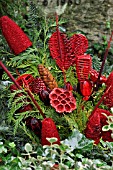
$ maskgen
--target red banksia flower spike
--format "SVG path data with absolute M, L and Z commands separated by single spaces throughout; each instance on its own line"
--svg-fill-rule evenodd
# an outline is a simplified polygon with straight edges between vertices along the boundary
M 50 142 L 45 138 L 50 138 L 54 137 L 58 139 L 57 140 L 54 144 L 59 144 L 60 146 L 60 137 L 57 130 L 56 126 L 54 122 L 51 118 L 45 118 L 42 122 L 41 138 L 41 144 L 44 145 L 50 145 Z
M 76 101 L 74 97 L 73 96 L 72 92 L 61 88 L 54 88 L 50 94 L 49 93 L 50 102 L 51 106 L 55 108 L 56 112 L 61 113 L 65 112 L 68 113 L 69 113 L 76 109 Z
M 0 26 L 3 34 L 10 48 L 15 55 L 17 55 L 24 51 L 33 44 L 32 43 L 30 40 L 20 27 L 12 20 L 7 16 L 4 16 L 0 18 Z

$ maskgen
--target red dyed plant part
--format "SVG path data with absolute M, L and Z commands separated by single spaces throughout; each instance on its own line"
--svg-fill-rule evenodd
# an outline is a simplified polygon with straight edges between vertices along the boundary
M 33 93 L 39 94 L 42 90 L 46 90 L 47 89 L 45 84 L 41 78 L 37 77 L 38 78 L 35 78 L 32 84 L 32 87 Z
M 40 139 L 41 135 L 41 132 L 42 124 L 40 120 L 34 117 L 30 117 L 32 116 L 28 117 L 25 119 L 26 125 L 29 129 L 31 129 Z
M 0 26 L 2 30 L 2 32 L 10 48 L 15 55 L 17 55 L 26 50 L 26 49 L 32 45 L 32 42 L 30 40 L 20 27 L 12 20 L 7 16 L 4 16 L 0 18 Z
M 104 100 L 103 103 L 109 108 L 113 107 L 113 71 L 112 71 L 107 79 L 106 84 L 106 89 L 108 89 L 111 85 L 111 87 Z
M 90 77 L 91 81 L 93 81 L 95 83 L 97 81 L 99 73 L 95 70 L 93 69 L 91 69 L 90 73 Z M 106 83 L 107 79 L 106 77 L 102 75 L 100 78 L 100 79 L 99 83 L 102 84 L 102 83 Z
M 54 88 L 50 94 L 49 93 L 50 102 L 51 106 L 55 108 L 56 112 L 61 113 L 65 112 L 68 113 L 69 113 L 76 109 L 76 101 L 74 97 L 73 96 L 72 92 L 61 88 Z
M 60 146 L 60 139 L 56 126 L 54 122 L 51 118 L 45 118 L 42 122 L 41 138 L 41 144 L 44 145 L 50 145 L 50 142 L 45 138 L 50 138 L 54 137 L 58 139 L 55 143 L 54 141 L 54 144 L 59 144 Z
M 85 131 L 85 135 L 86 137 L 94 140 L 96 145 L 97 144 L 98 144 L 100 140 L 101 137 L 104 141 L 108 141 L 113 142 L 113 139 L 111 137 L 111 132 L 110 130 L 106 132 L 104 131 L 102 131 L 102 127 L 105 125 L 107 125 L 107 119 L 105 115 L 102 114 L 104 113 L 108 116 L 113 115 L 108 111 L 103 109 L 97 108 L 95 112 L 92 114 L 90 116 L 88 120 L 87 125 Z
M 90 55 L 79 55 L 81 56 L 77 56 L 76 59 L 76 68 L 77 76 L 79 81 L 82 82 L 86 80 L 88 80 L 90 71 L 91 71 L 92 63 L 92 59 Z
M 21 87 L 25 86 L 25 88 L 29 88 L 32 92 L 33 91 L 32 86 L 32 82 L 34 81 L 34 77 L 30 74 L 22 74 L 24 75 L 20 75 L 16 80 Z
M 66 34 L 64 34 L 60 32 L 59 33 L 59 29 L 58 31 L 54 32 L 50 38 L 49 43 L 49 47 L 52 58 L 55 59 L 56 63 L 59 67 L 62 70 L 66 70 L 72 65 L 75 63 L 76 57 L 78 55 L 83 55 L 86 51 L 88 47 L 88 41 L 84 35 L 80 34 L 74 34 L 70 39 L 70 41 L 67 37 Z
M 89 98 L 92 92 L 92 83 L 91 82 L 87 80 L 88 81 L 80 82 L 80 88 L 81 92 L 84 97 L 84 98 L 82 99 L 87 101 Z

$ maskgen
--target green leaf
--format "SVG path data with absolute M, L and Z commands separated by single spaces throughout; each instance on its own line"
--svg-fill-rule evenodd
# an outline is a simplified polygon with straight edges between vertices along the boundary
M 113 123 L 110 123 L 109 125 L 109 129 L 112 130 L 113 130 Z
M 25 146 L 25 150 L 27 153 L 32 152 L 32 145 L 28 143 L 26 143 Z
M 46 138 L 51 144 L 57 141 L 59 139 L 52 137 L 54 138 Z
M 110 125 L 106 125 L 102 127 L 102 131 L 108 131 L 110 129 L 109 126 Z

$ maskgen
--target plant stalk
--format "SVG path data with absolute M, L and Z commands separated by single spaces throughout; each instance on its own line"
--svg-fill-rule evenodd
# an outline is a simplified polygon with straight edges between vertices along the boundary
M 103 59 L 101 67 L 99 73 L 98 78 L 96 84 L 96 90 L 98 90 L 100 79 L 102 73 L 105 63 L 106 59 L 108 55 L 108 53 L 110 46 L 111 40 L 112 42 L 113 30 L 110 37 L 110 38 L 108 42 L 108 44 L 104 55 L 104 59 Z
M 0 65 L 7 74 L 9 77 L 14 83 L 19 90 L 23 89 L 21 87 L 21 86 L 17 83 L 15 79 L 9 71 L 2 62 L 3 61 L 0 61 Z M 39 111 L 42 116 L 44 117 L 42 118 L 46 118 L 46 117 L 42 110 L 34 98 L 34 97 L 29 89 L 26 90 L 27 93 L 30 97 L 33 102 Z
M 108 87 L 110 88 L 107 88 L 105 92 L 101 98 L 96 105 L 94 109 L 91 114 L 93 114 L 102 102 L 103 101 L 105 97 L 108 93 L 111 88 L 111 86 Z

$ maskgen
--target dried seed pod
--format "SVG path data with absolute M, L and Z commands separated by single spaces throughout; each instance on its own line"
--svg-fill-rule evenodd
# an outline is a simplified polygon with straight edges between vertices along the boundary
M 38 65 L 38 70 L 42 80 L 43 80 L 46 86 L 52 90 L 53 89 L 57 87 L 58 87 L 58 85 L 56 81 L 52 75 L 49 70 L 42 65 L 40 65 L 42 64 Z
M 70 82 L 66 82 L 65 86 L 64 84 L 64 89 L 69 90 L 67 91 L 72 91 L 73 89 L 73 88 Z
M 103 103 L 109 108 L 113 107 L 113 71 L 112 71 L 107 79 L 106 84 L 107 88 L 106 86 L 106 89 L 110 87 L 111 85 L 111 87 L 104 100 Z
M 32 43 L 27 36 L 19 26 L 12 20 L 7 16 L 2 16 L 0 19 L 0 26 L 3 34 L 10 48 L 15 55 L 17 55 L 24 51 L 29 47 L 33 44 Z
M 90 55 L 79 55 L 81 56 L 77 56 L 76 61 L 76 68 L 77 76 L 79 81 L 82 82 L 86 80 L 88 80 L 90 71 L 92 66 L 92 60 Z
M 88 120 L 87 125 L 85 131 L 85 135 L 86 137 L 94 140 L 96 145 L 97 144 L 98 144 L 100 140 L 101 137 L 104 141 L 106 141 L 113 142 L 113 139 L 111 137 L 111 131 L 109 130 L 108 132 L 102 131 L 102 128 L 103 126 L 108 124 L 107 122 L 107 118 L 104 114 L 103 116 L 103 113 L 107 115 L 108 116 L 113 115 L 108 111 L 103 109 L 97 108 L 95 112 L 92 114 L 90 116 Z
M 45 118 L 42 122 L 41 138 L 41 144 L 44 145 L 50 145 L 50 142 L 45 138 L 50 138 L 54 137 L 58 139 L 55 143 L 54 141 L 54 144 L 60 144 L 60 139 L 56 126 L 54 122 L 51 118 Z
M 61 88 L 54 88 L 50 94 L 50 96 L 49 94 L 50 102 L 51 106 L 55 108 L 56 110 L 56 112 L 61 113 L 65 112 L 68 113 L 69 113 L 76 109 L 76 101 L 74 97 L 73 96 L 72 92 Z
M 36 118 L 29 116 L 31 117 L 29 117 L 25 119 L 26 125 L 29 129 L 31 129 L 40 139 L 41 135 L 41 132 L 42 124 L 40 120 Z
M 32 82 L 34 81 L 34 77 L 30 74 L 22 74 L 24 75 L 20 75 L 16 80 L 19 84 L 21 86 L 25 86 L 25 88 L 29 88 L 32 92 L 33 91 L 32 88 Z
M 42 90 L 41 92 L 40 90 L 39 96 L 42 101 L 43 101 L 46 106 L 51 104 L 50 103 L 49 95 L 48 91 L 44 90 Z
M 93 81 L 95 83 L 97 81 L 99 73 L 95 70 L 93 69 L 91 69 L 90 73 L 90 77 L 91 81 Z M 102 84 L 102 83 L 106 83 L 107 79 L 106 77 L 102 75 L 100 78 L 100 79 L 99 83 Z
M 80 90 L 83 96 L 84 96 L 83 100 L 88 100 L 92 92 L 92 83 L 91 82 L 87 80 L 88 81 L 80 82 Z
M 42 90 L 46 90 L 46 86 L 42 79 L 38 77 L 36 78 L 35 78 L 32 84 L 33 93 L 39 94 Z

